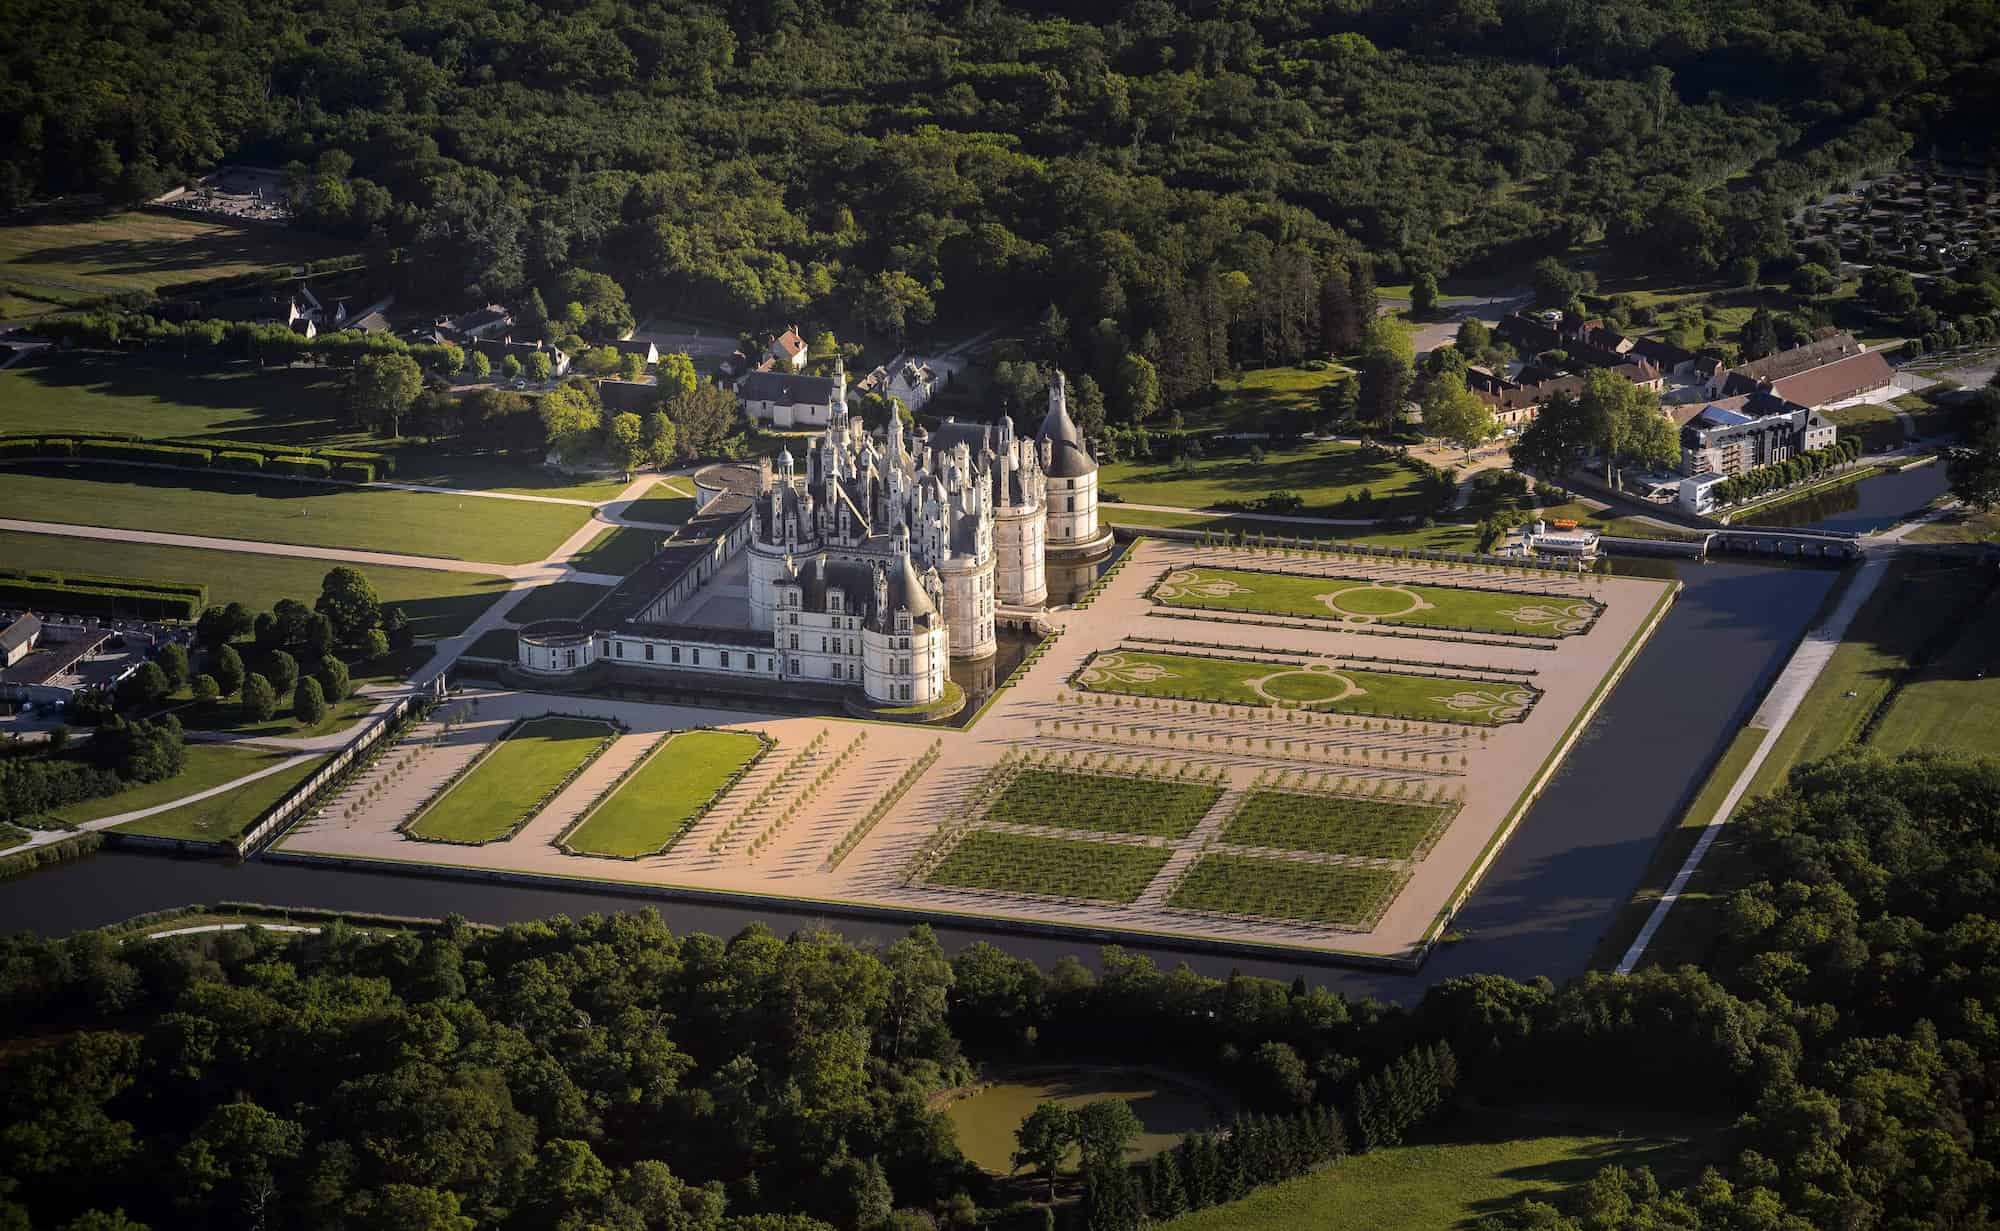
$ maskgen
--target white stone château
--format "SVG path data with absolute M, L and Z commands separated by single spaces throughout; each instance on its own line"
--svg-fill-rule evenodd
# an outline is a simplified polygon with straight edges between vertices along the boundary
M 701 510 L 583 621 L 553 621 L 521 630 L 516 667 L 530 675 L 566 674 L 597 665 L 737 679 L 796 692 L 836 689 L 878 706 L 931 705 L 950 695 L 949 661 L 987 659 L 997 649 L 996 618 L 1003 607 L 1022 614 L 1047 605 L 1049 558 L 1086 558 L 1109 547 L 1110 535 L 1097 524 L 1097 466 L 1068 410 L 1065 381 L 1054 373 L 1046 416 L 1034 441 L 1019 438 L 1006 417 L 992 425 L 946 421 L 932 432 L 895 423 L 873 434 L 846 408 L 844 370 L 836 364 L 825 429 L 795 458 L 790 449 L 749 467 L 713 467 L 696 477 Z

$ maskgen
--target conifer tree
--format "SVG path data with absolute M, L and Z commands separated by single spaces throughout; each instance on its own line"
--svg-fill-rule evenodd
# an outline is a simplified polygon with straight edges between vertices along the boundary
M 1150 1169 L 1147 1198 L 1147 1211 L 1153 1221 L 1166 1221 L 1186 1212 L 1189 1204 L 1176 1158 L 1176 1151 L 1164 1151 L 1154 1158 Z

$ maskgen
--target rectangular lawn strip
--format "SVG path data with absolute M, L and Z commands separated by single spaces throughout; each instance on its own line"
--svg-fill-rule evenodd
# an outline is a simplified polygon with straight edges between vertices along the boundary
M 1360 577 L 1319 576 L 1248 569 L 1200 567 L 1170 569 L 1146 593 L 1153 601 L 1173 607 L 1248 612 L 1329 620 L 1358 616 L 1379 623 L 1545 637 L 1562 637 L 1587 631 L 1604 608 L 1596 601 L 1570 596 L 1400 582 L 1376 582 Z
M 1195 911 L 1325 923 L 1365 930 L 1373 926 L 1397 895 L 1408 875 L 1400 869 L 1349 866 L 1213 852 L 1201 856 L 1169 899 L 1169 905 Z
M 193 356 L 155 355 L 56 354 L 44 351 L 0 372 L 0 433 L 68 434 L 86 432 L 159 437 L 211 437 L 272 444 L 377 448 L 380 443 L 355 430 L 340 410 L 341 375 L 323 368 L 264 368 L 206 353 Z
M 1215 785 L 1042 769 L 1026 769 L 1010 780 L 986 817 L 997 822 L 1180 838 L 1193 830 L 1224 792 Z
M 1029 835 L 989 830 L 969 830 L 925 880 L 931 884 L 1057 897 L 1128 903 L 1140 895 L 1172 854 L 1168 848 Z
M 1332 442 L 1313 442 L 1299 448 L 1268 450 L 1261 463 L 1252 461 L 1247 453 L 1222 455 L 1194 461 L 1190 472 L 1166 457 L 1108 463 L 1100 468 L 1099 489 L 1122 501 L 1188 509 L 1208 509 L 1226 501 L 1249 502 L 1283 489 L 1301 497 L 1305 513 L 1326 516 L 1376 516 L 1419 511 L 1418 475 L 1389 456 L 1364 457 L 1360 445 Z M 1372 493 L 1373 501 L 1365 514 L 1343 504 L 1348 497 L 1357 497 L 1364 491 Z
M 656 554 L 667 530 L 654 531 L 630 527 L 617 527 L 603 530 L 570 561 L 576 571 L 624 576 L 638 569 Z
M 1121 649 L 1094 654 L 1072 678 L 1072 686 L 1081 690 L 1253 706 L 1273 706 L 1278 700 L 1316 711 L 1447 723 L 1498 725 L 1523 719 L 1541 694 L 1529 684 L 1449 676 L 1428 676 L 1327 665 L 1329 670 L 1310 670 L 1302 663 Z M 1361 692 L 1341 695 L 1349 682 Z
M 1250 792 L 1222 830 L 1221 840 L 1236 845 L 1393 859 L 1409 859 L 1426 847 L 1449 820 L 1457 805 L 1438 803 L 1416 803 L 1319 793 L 1266 789 Z
M 116 831 L 212 842 L 233 841 L 249 828 L 263 813 L 319 769 L 328 757 L 308 757 L 295 767 L 286 769 L 210 798 L 117 826 Z
M 68 805 L 50 814 L 54 819 L 70 825 L 163 804 L 250 774 L 286 758 L 290 753 L 221 744 L 187 744 L 185 768 L 179 775 L 158 782 L 136 785 L 115 794 Z
M 0 506 L 50 520 L 111 527 L 514 564 L 540 560 L 585 522 L 591 511 L 583 506 L 462 498 L 445 494 L 354 487 L 197 471 L 160 470 L 95 462 L 66 464 L 41 463 L 0 468 Z
M 519 623 L 561 618 L 577 619 L 610 593 L 610 587 L 572 581 L 555 581 L 532 588 L 505 613 L 507 619 Z
M 648 754 L 646 760 L 560 840 L 562 845 L 575 853 L 630 858 L 657 853 L 671 847 L 723 791 L 763 754 L 769 744 L 765 739 L 747 732 L 698 730 L 673 734 Z
M 10 567 L 43 570 L 68 570 L 160 580 L 206 582 L 213 605 L 239 601 L 254 610 L 267 610 L 280 598 L 290 597 L 311 606 L 319 594 L 323 577 L 335 564 L 329 561 L 28 533 L 0 530 L 0 559 Z M 464 631 L 511 583 L 504 578 L 438 570 L 395 567 L 360 566 L 385 604 L 402 607 L 420 637 L 444 637 Z
M 613 727 L 601 720 L 551 716 L 527 720 L 512 728 L 406 826 L 404 831 L 417 838 L 471 844 L 490 842 L 508 836 L 521 826 L 535 807 L 615 737 Z

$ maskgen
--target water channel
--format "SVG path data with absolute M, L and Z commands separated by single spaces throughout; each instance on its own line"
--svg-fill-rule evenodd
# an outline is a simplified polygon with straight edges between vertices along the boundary
M 1744 523 L 1762 526 L 1804 527 L 1865 533 L 1890 527 L 1920 510 L 1945 491 L 1947 484 L 1946 466 L 1940 461 L 1896 472 L 1883 474 L 1751 513 Z
M 1754 704 L 1838 575 L 1832 568 L 1730 562 L 1642 561 L 1622 566 L 1678 575 L 1685 584 L 1679 600 L 1584 734 L 1454 923 L 1469 939 L 1439 949 L 1417 975 L 1380 974 L 1290 962 L 1148 950 L 1165 966 L 1184 960 L 1199 971 L 1220 975 L 1231 970 L 1286 979 L 1298 974 L 1346 993 L 1409 1001 L 1437 979 L 1481 972 L 1560 979 L 1583 971 L 1601 933 L 1642 872 L 1662 830 L 1677 819 L 1711 763 Z M 61 935 L 171 906 L 229 900 L 416 916 L 460 915 L 491 923 L 655 906 L 675 930 L 728 934 L 759 918 L 781 932 L 811 923 L 818 915 L 640 899 L 628 894 L 549 890 L 436 880 L 405 874 L 105 852 L 0 884 L 0 931 L 30 929 Z M 941 928 L 938 935 L 949 951 L 983 938 L 1046 966 L 1067 952 L 1091 956 L 1092 942 Z M 902 933 L 901 925 L 844 918 L 831 925 L 851 938 L 887 941 Z

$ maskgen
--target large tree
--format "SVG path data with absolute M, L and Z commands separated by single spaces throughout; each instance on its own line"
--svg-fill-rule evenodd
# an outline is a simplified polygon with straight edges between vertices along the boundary
M 1469 453 L 1476 446 L 1493 435 L 1498 426 L 1492 409 L 1481 399 L 1467 389 L 1461 376 L 1448 372 L 1434 377 L 1427 382 L 1423 401 L 1424 433 L 1447 441 Z
M 1043 1172 L 1049 1185 L 1049 1200 L 1054 1201 L 1057 1176 L 1062 1165 L 1077 1144 L 1077 1114 L 1066 1105 L 1051 1100 L 1037 1105 L 1022 1121 L 1015 1133 L 1016 1146 L 1012 1158 L 1015 1168 L 1030 1167 Z
M 350 375 L 344 400 L 353 423 L 386 437 L 399 436 L 402 417 L 422 390 L 422 372 L 416 360 L 405 354 L 381 354 L 362 357 Z
M 379 626 L 381 614 L 379 597 L 365 574 L 350 566 L 342 565 L 333 568 L 325 574 L 314 610 L 331 622 L 335 636 L 341 643 L 354 644 L 368 630 Z

